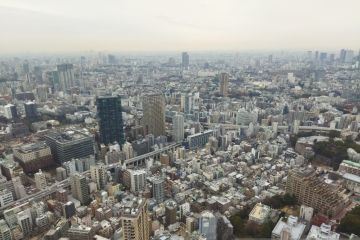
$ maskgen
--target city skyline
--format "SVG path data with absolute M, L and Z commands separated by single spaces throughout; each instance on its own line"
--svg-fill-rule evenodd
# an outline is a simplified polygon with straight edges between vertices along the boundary
M 38 0 L 30 2 L 19 0 L 11 1 L 5 0 L 0 3 L 0 9 L 2 36 L 0 47 L 2 53 L 50 52 L 99 51 L 176 51 L 225 51 L 258 50 L 289 49 L 304 50 L 317 48 L 326 50 L 330 49 L 351 48 L 358 49 L 358 43 L 360 39 L 360 29 L 354 24 L 358 18 L 356 9 L 360 7 L 360 2 L 351 0 L 345 4 L 341 1 L 336 0 L 326 1 L 286 1 L 282 0 L 260 1 L 234 0 L 220 1 L 198 1 L 194 3 L 190 1 L 172 2 L 161 0 L 149 1 L 110 1 L 105 4 L 99 1 L 89 3 L 84 1 L 63 1 L 56 5 L 48 1 Z

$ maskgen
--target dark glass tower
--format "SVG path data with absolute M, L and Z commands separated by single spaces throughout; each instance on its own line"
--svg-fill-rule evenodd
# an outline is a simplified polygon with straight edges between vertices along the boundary
M 97 98 L 96 102 L 97 106 L 97 115 L 99 123 L 100 141 L 101 143 L 106 144 L 117 142 L 121 145 L 124 143 L 123 126 L 122 113 L 121 100 L 120 96 L 101 96 Z

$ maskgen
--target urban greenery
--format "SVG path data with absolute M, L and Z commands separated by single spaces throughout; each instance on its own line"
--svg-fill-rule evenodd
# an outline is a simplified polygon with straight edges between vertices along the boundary
M 345 215 L 345 217 L 341 220 L 340 224 L 337 229 L 340 232 L 348 233 L 349 234 L 353 233 L 359 236 L 360 234 L 360 206 L 358 206 L 356 207 Z

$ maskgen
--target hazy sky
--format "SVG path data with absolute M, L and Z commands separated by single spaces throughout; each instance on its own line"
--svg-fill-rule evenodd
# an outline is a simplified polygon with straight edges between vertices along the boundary
M 360 0 L 354 0 L 175 0 L 0 0 L 0 53 L 19 52 L 46 52 L 99 50 L 122 51 L 151 51 L 238 50 L 289 49 L 315 49 L 324 50 L 328 49 L 351 48 L 356 50 L 360 48 Z

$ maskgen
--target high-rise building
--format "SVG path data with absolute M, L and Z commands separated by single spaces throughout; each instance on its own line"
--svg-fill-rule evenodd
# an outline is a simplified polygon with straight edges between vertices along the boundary
M 146 186 L 146 172 L 143 170 L 132 170 L 130 171 L 131 183 L 131 191 L 136 193 L 137 192 L 144 190 Z
M 17 110 L 15 105 L 11 104 L 8 104 L 4 106 L 4 114 L 6 118 L 10 120 L 14 120 L 18 118 Z
M 173 200 L 169 200 L 165 202 L 165 222 L 166 226 L 168 226 L 176 223 L 177 221 L 177 203 Z
M 32 232 L 32 227 L 33 225 L 31 217 L 30 211 L 25 210 L 18 213 L 17 214 L 17 221 L 19 226 L 20 226 L 24 236 L 26 236 Z
M 90 168 L 91 180 L 95 182 L 97 185 L 97 187 L 99 190 L 104 188 L 107 182 L 107 171 L 105 165 L 101 164 L 97 164 L 99 165 L 94 165 L 90 166 Z
M 189 67 L 189 54 L 187 52 L 183 52 L 182 55 L 182 69 L 187 70 Z
M 46 176 L 41 170 L 40 168 L 38 172 L 34 174 L 35 184 L 36 188 L 40 190 L 43 190 L 48 187 L 47 186 Z
M 148 94 L 143 97 L 143 119 L 145 130 L 145 134 L 152 134 L 156 137 L 161 135 L 165 135 L 165 102 L 164 98 L 162 94 L 158 94 L 154 93 L 156 94 Z
M 345 62 L 346 52 L 346 50 L 345 49 L 341 49 L 339 58 L 340 62 Z
M 229 96 L 228 95 L 228 87 L 229 75 L 226 73 L 222 73 L 219 75 L 220 89 L 220 94 L 225 97 Z
M 63 206 L 63 216 L 67 219 L 68 219 L 73 216 L 74 216 L 76 212 L 74 203 L 70 201 L 66 202 Z
M 73 64 L 59 64 L 61 65 L 57 65 L 57 69 L 59 85 L 61 91 L 65 92 L 70 88 L 74 86 L 75 78 L 74 80 Z
M 352 63 L 353 61 L 354 55 L 354 51 L 352 50 L 346 50 L 345 61 L 347 63 Z
M 74 130 L 67 130 L 62 132 L 58 131 L 59 132 L 51 132 L 45 136 L 46 142 L 50 147 L 53 156 L 55 161 L 59 164 L 69 161 L 74 158 L 80 158 L 89 156 L 94 154 L 93 137 L 87 133 L 82 131 Z
M 77 173 L 70 175 L 70 181 L 72 196 L 81 202 L 82 204 L 87 203 L 88 203 L 90 199 L 89 194 L 89 190 L 87 181 L 85 176 L 82 175 L 78 173 Z
M 8 189 L 4 189 L 0 191 L 0 207 L 2 207 L 9 204 L 14 201 L 13 193 Z
M 39 169 L 47 168 L 55 164 L 54 163 L 50 147 L 44 142 L 39 142 L 35 143 L 23 144 L 13 148 L 13 156 L 15 161 L 19 162 L 20 165 L 25 173 L 31 173 L 35 172 Z
M 123 201 L 125 206 L 126 206 L 123 213 L 120 218 L 122 224 L 124 240 L 149 240 L 149 223 L 147 209 L 147 204 L 145 199 L 138 198 L 132 199 L 134 198 L 125 198 Z
M 209 211 L 204 211 L 203 213 L 202 211 L 199 221 L 199 232 L 202 234 L 204 234 L 207 240 L 217 240 L 217 220 L 213 213 Z
M 121 100 L 120 96 L 101 96 L 96 99 L 97 110 L 97 114 L 99 122 L 100 142 L 106 144 L 112 144 L 116 141 L 120 145 L 124 143 L 123 125 Z
M 165 198 L 164 193 L 165 184 L 164 183 L 164 179 L 160 178 L 157 178 L 152 181 L 152 188 L 153 198 L 159 203 L 163 202 L 164 198 Z
M 9 227 L 4 219 L 1 219 L 0 222 L 0 240 L 12 240 L 12 236 L 11 231 Z
M 339 194 L 343 191 L 340 187 L 334 188 L 326 183 L 322 181 L 316 176 L 316 171 L 312 168 L 302 168 L 300 169 L 294 169 L 290 171 L 287 178 L 286 189 L 286 193 L 293 195 L 295 195 L 299 203 L 306 205 L 310 207 L 314 208 L 314 210 L 328 215 L 335 216 L 343 210 L 347 205 L 347 200 Z
M 134 157 L 134 151 L 131 143 L 128 142 L 125 142 L 124 146 L 123 144 L 123 152 L 125 153 L 126 159 L 129 159 Z
M 173 141 L 177 142 L 181 142 L 184 138 L 184 117 L 182 115 L 178 114 L 177 114 L 172 118 L 173 126 Z
M 31 101 L 24 103 L 25 113 L 26 118 L 29 120 L 33 120 L 37 118 L 37 106 L 35 102 Z

